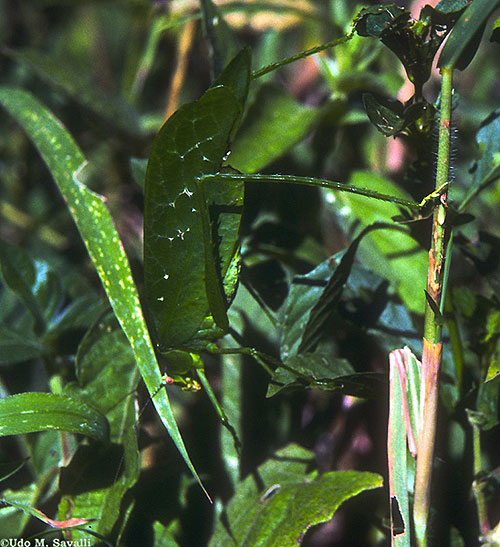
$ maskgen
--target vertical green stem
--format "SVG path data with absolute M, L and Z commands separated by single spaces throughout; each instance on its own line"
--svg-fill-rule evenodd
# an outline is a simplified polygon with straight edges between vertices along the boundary
M 445 271 L 446 243 L 445 229 L 447 206 L 447 192 L 443 192 L 434 209 L 431 245 L 429 253 L 429 263 L 427 289 L 429 297 L 434 301 L 435 306 L 426 301 L 422 365 L 420 426 L 415 485 L 414 512 L 415 531 L 418 547 L 427 546 L 427 524 L 429 512 L 433 454 L 434 452 L 439 389 L 438 382 L 441 359 L 441 319 L 439 315 Z M 439 138 L 436 183 L 436 190 L 448 182 L 450 149 L 451 100 L 452 92 L 452 69 L 444 68 L 440 71 L 442 76 L 441 88 Z
M 473 438 L 473 460 L 474 472 L 473 491 L 476 502 L 479 522 L 482 535 L 483 533 L 485 535 L 491 532 L 488 518 L 485 498 L 483 492 L 483 486 L 480 481 L 479 475 L 482 470 L 480 435 L 480 428 L 472 422 Z
M 435 208 L 433 218 L 433 229 L 431 243 L 431 248 L 429 252 L 429 265 L 427 291 L 437 305 L 438 310 L 441 306 L 441 294 L 444 276 L 445 250 L 445 227 L 447 204 L 447 192 L 443 192 Z M 449 168 L 452 80 L 452 69 L 442 69 L 442 79 L 440 105 L 440 118 L 438 152 L 436 179 L 436 190 L 448 182 Z M 431 343 L 439 343 L 441 339 L 441 325 L 430 304 L 426 301 L 424 337 Z

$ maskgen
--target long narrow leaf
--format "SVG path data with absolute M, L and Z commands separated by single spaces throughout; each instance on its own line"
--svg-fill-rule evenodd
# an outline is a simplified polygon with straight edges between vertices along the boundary
M 41 511 L 25 504 L 20 503 L 14 500 L 6 499 L 0 499 L 1 502 L 21 510 L 25 513 L 34 517 L 51 526 L 52 528 L 65 529 L 86 524 L 90 520 L 82 518 L 73 518 L 62 521 L 53 520 L 48 517 Z
M 22 125 L 40 152 L 66 201 L 101 280 L 113 310 L 132 347 L 137 364 L 150 394 L 156 393 L 161 382 L 161 375 L 143 315 L 136 286 L 133 280 L 128 260 L 103 197 L 89 190 L 78 178 L 86 164 L 85 158 L 68 132 L 55 117 L 30 94 L 17 88 L 0 87 L 0 102 Z M 188 454 L 181 436 L 165 390 L 161 390 L 153 399 L 156 408 L 168 432 L 196 480 L 201 483 Z
M 61 430 L 86 435 L 102 441 L 109 441 L 109 425 L 104 415 L 79 400 L 67 396 L 48 393 L 21 393 L 0 399 L 0 436 L 12 435 L 51 430 Z
M 406 423 L 403 408 L 404 388 L 397 361 L 401 361 L 400 350 L 396 350 L 390 353 L 389 384 L 389 413 L 387 447 L 389 479 L 390 509 L 391 523 L 391 544 L 395 547 L 410 547 L 410 530 L 409 526 L 410 520 L 407 481 L 407 448 Z
M 463 70 L 466 68 L 474 56 L 478 48 L 485 24 L 490 15 L 500 4 L 500 0 L 474 0 L 463 13 L 450 34 L 444 46 L 438 61 L 438 67 Z

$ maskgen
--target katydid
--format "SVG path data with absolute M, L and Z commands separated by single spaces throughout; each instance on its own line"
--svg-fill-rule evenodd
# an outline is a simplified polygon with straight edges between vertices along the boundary
M 200 352 L 220 352 L 215 341 L 229 332 L 227 310 L 237 290 L 240 259 L 238 234 L 243 205 L 244 182 L 249 181 L 266 181 L 301 184 L 350 192 L 420 210 L 431 200 L 439 196 L 430 195 L 420 203 L 336 182 L 288 175 L 248 175 L 237 173 L 225 164 L 233 135 L 244 110 L 250 79 L 251 54 L 247 48 L 238 54 L 200 99 L 185 105 L 166 121 L 153 143 L 146 176 L 144 227 L 144 260 L 146 301 L 158 350 L 166 358 L 168 365 L 167 383 L 177 383 L 191 389 L 200 385 L 189 375 L 194 368 L 223 420 L 223 412 L 217 404 L 204 375 Z M 235 352 L 251 353 L 258 358 L 260 353 L 248 348 L 236 348 Z

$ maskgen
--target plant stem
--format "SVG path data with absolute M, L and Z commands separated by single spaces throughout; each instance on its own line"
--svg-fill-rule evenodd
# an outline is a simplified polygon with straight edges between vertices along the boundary
M 434 451 L 439 389 L 438 382 L 441 359 L 441 321 L 440 312 L 445 269 L 446 247 L 446 232 L 445 228 L 447 207 L 447 190 L 441 194 L 434 209 L 427 287 L 427 293 L 434 302 L 434 306 L 426 300 L 422 364 L 420 426 L 415 484 L 414 513 L 415 530 L 418 547 L 427 546 L 427 523 L 429 511 L 433 455 Z M 448 181 L 449 167 L 452 82 L 452 69 L 444 67 L 441 71 L 442 80 L 441 85 L 439 137 L 436 179 L 435 188 L 439 189 Z
M 476 501 L 478 517 L 481 533 L 483 535 L 488 535 L 491 531 L 487 513 L 486 503 L 483 491 L 483 485 L 479 476 L 482 470 L 480 434 L 480 427 L 472 422 L 473 438 L 473 462 L 474 470 L 473 493 Z

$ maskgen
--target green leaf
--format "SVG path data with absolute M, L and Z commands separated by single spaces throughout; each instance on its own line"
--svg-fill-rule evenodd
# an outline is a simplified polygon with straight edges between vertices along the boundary
M 36 476 L 41 478 L 44 475 L 53 479 L 49 482 L 50 486 L 44 494 L 46 500 L 50 495 L 56 493 L 58 488 L 57 477 L 53 475 L 53 470 L 61 465 L 65 453 L 71 453 L 75 448 L 77 444 L 77 440 L 75 436 L 71 435 L 63 435 L 58 431 L 45 431 L 35 435 L 31 435 L 19 440 L 26 441 L 31 465 Z
M 105 417 L 95 409 L 78 400 L 66 396 L 47 393 L 21 393 L 0 399 L 0 436 L 11 435 L 50 430 L 59 430 L 86 435 L 104 442 L 109 441 L 109 425 Z
M 201 5 L 203 28 L 205 37 L 210 45 L 210 55 L 213 75 L 219 75 L 240 49 L 237 39 L 229 25 L 226 22 L 221 12 L 212 0 L 201 0 Z
M 222 292 L 222 286 L 214 278 L 218 273 L 222 281 L 237 250 L 237 231 L 243 187 L 224 183 L 199 183 L 201 175 L 218 172 L 229 147 L 229 135 L 241 113 L 242 104 L 233 92 L 235 82 L 231 77 L 227 83 L 211 88 L 197 101 L 183 106 L 165 123 L 154 141 L 147 170 L 144 222 L 144 263 L 146 299 L 155 329 L 156 337 L 161 351 L 190 345 L 191 340 L 196 341 L 206 317 L 215 312 L 213 304 L 217 291 Z M 223 214 L 225 209 L 231 218 L 229 223 L 221 223 L 221 229 L 229 231 L 218 235 L 224 240 L 222 249 L 230 248 L 230 252 L 221 255 L 221 262 L 214 264 L 218 249 L 211 246 L 207 214 Z M 240 67 L 240 77 L 248 78 L 250 57 L 245 49 L 227 69 L 231 74 L 235 65 Z M 220 81 L 225 82 L 225 72 Z
M 18 51 L 11 51 L 10 55 L 18 61 L 28 66 L 42 78 L 63 91 L 69 96 L 99 116 L 108 127 L 110 125 L 125 134 L 133 136 L 139 133 L 139 117 L 132 107 L 124 102 L 118 97 L 109 96 L 99 90 L 95 83 L 88 80 L 81 70 L 77 71 L 68 61 L 49 56 L 40 51 L 26 48 Z
M 248 93 L 250 81 L 250 72 L 252 59 L 251 49 L 248 46 L 239 52 L 225 68 L 224 70 L 210 86 L 212 88 L 219 86 L 224 86 L 230 88 L 240 104 L 241 113 L 244 110 Z
M 373 125 L 385 136 L 391 136 L 395 135 L 401 131 L 405 124 L 405 119 L 401 116 L 402 110 L 402 105 L 398 102 L 394 102 L 391 104 L 387 101 L 382 102 L 370 93 L 365 93 L 362 97 L 364 106 L 368 116 Z
M 473 165 L 473 180 L 462 202 L 459 207 L 460 212 L 464 211 L 471 200 L 493 182 L 500 177 L 500 110 L 496 110 L 489 115 L 483 122 L 476 135 L 476 141 L 479 147 L 480 157 Z
M 392 5 L 375 6 L 362 10 L 355 20 L 356 31 L 362 36 L 370 36 L 378 38 L 392 51 L 396 54 L 404 66 L 408 76 L 418 89 L 429 79 L 434 57 L 445 35 L 446 26 L 453 23 L 453 16 L 445 14 L 427 6 L 422 9 L 419 20 L 414 20 L 408 10 Z
M 461 11 L 466 8 L 469 2 L 468 0 L 441 0 L 435 7 L 436 11 L 446 14 L 456 13 Z
M 496 377 L 482 384 L 480 388 L 478 405 L 479 411 L 482 415 L 481 426 L 482 430 L 488 430 L 496 426 L 500 423 L 500 376 L 497 375 Z
M 340 262 L 340 257 L 337 255 L 326 260 L 321 263 L 309 273 L 303 276 L 296 276 L 292 281 L 291 287 L 286 301 L 284 305 L 284 311 L 280 353 L 283 360 L 297 354 L 302 343 L 304 333 L 312 310 L 320 300 L 325 288 L 328 279 L 332 278 Z
M 0 364 L 7 363 L 14 363 L 26 361 L 38 357 L 43 353 L 44 349 L 43 345 L 29 331 L 11 328 L 10 326 L 0 323 Z
M 408 490 L 407 465 L 407 423 L 403 404 L 405 387 L 401 378 L 402 370 L 398 369 L 397 360 L 400 350 L 396 350 L 390 354 L 389 382 L 389 410 L 387 452 L 389 475 L 389 488 L 392 544 L 396 547 L 410 547 L 410 539 L 411 535 Z
M 444 68 L 464 70 L 472 60 L 478 48 L 484 29 L 487 20 L 491 14 L 500 4 L 500 0 L 473 0 L 463 13 L 450 34 L 441 52 L 438 62 L 438 67 Z
M 61 287 L 56 275 L 45 262 L 33 260 L 25 250 L 0 239 L 0 268 L 5 282 L 19 297 L 34 319 L 34 329 L 37 334 L 42 335 L 47 330 L 47 323 L 59 305 L 62 298 Z
M 0 482 L 7 479 L 14 474 L 24 466 L 27 460 L 21 460 L 19 461 L 15 461 L 7 463 L 0 463 Z
M 254 476 L 250 475 L 239 485 L 233 498 L 227 506 L 222 525 L 222 520 L 217 523 L 215 532 L 210 543 L 211 546 L 227 545 L 273 547 L 289 547 L 296 546 L 301 538 L 310 527 L 330 519 L 342 503 L 364 491 L 382 486 L 382 478 L 374 473 L 350 471 L 332 472 L 318 476 L 314 473 L 307 473 L 307 468 L 312 459 L 312 453 L 296 445 L 292 445 L 277 453 L 275 458 L 270 459 L 258 469 L 258 475 L 262 480 L 263 488 L 258 489 Z
M 381 6 L 373 6 L 362 10 L 355 19 L 356 31 L 360 36 L 369 36 L 377 38 L 381 37 L 384 31 L 386 31 L 394 21 L 401 17 L 406 18 L 408 17 L 408 13 L 405 9 L 394 4 L 389 4 Z
M 65 393 L 78 397 L 100 410 L 107 418 L 110 425 L 110 439 L 113 445 L 105 450 L 100 450 L 96 447 L 79 447 L 68 466 L 62 468 L 59 482 L 61 492 L 66 495 L 59 507 L 60 518 L 67 517 L 69 511 L 75 515 L 83 515 L 87 518 L 98 519 L 92 526 L 92 530 L 106 537 L 110 536 L 118 518 L 126 513 L 127 499 L 124 494 L 137 482 L 140 467 L 136 428 L 136 412 L 134 395 L 139 377 L 130 345 L 114 316 L 109 314 L 93 325 L 80 344 L 76 360 L 76 371 L 78 382 L 65 386 Z M 88 536 L 83 532 L 75 531 L 73 537 L 82 539 Z M 100 470 L 88 474 L 93 466 Z M 116 478 L 108 485 L 109 477 Z
M 4 537 L 13 538 L 21 537 L 23 529 L 29 519 L 29 515 L 24 512 L 17 509 L 11 505 L 3 508 L 0 512 L 0 529 Z M 34 504 L 39 493 L 35 483 L 33 483 L 17 491 L 8 490 L 2 491 L 2 496 L 10 500 L 29 505 Z
M 26 514 L 35 517 L 53 528 L 62 529 L 72 528 L 76 526 L 80 526 L 88 521 L 88 519 L 80 518 L 65 519 L 61 521 L 53 520 L 41 511 L 27 504 L 18 502 L 17 500 L 2 498 L 0 502 L 6 504 L 10 505 L 20 510 Z
M 49 336 L 52 338 L 61 334 L 68 330 L 81 329 L 86 329 L 106 310 L 106 302 L 101 299 L 95 294 L 83 294 L 73 299 L 60 313 L 55 316 L 49 326 Z
M 303 106 L 280 88 L 270 85 L 264 85 L 258 91 L 254 101 L 250 107 L 232 147 L 232 151 L 228 161 L 235 168 L 244 173 L 255 173 L 280 157 L 308 133 L 320 114 L 320 109 Z
M 115 314 L 134 352 L 135 359 L 150 395 L 157 393 L 153 400 L 156 408 L 168 432 L 194 477 L 201 483 L 190 460 L 176 422 L 165 390 L 157 391 L 162 382 L 161 376 L 142 311 L 138 294 L 124 249 L 105 203 L 104 197 L 89 190 L 79 179 L 82 170 L 85 166 L 85 158 L 70 135 L 55 117 L 27 92 L 16 88 L 0 87 L 0 102 L 22 124 L 41 154 L 66 201 L 102 283 Z
M 500 18 L 499 16 L 495 22 L 495 23 L 491 33 L 490 42 L 494 42 L 495 43 L 500 44 Z
M 309 318 L 303 332 L 301 341 L 297 353 L 301 353 L 314 349 L 319 341 L 325 328 L 330 322 L 334 315 L 344 287 L 346 283 L 353 265 L 355 256 L 362 239 L 369 233 L 374 230 L 392 228 L 392 225 L 374 224 L 365 228 L 353 241 L 343 255 L 333 274 L 328 280 L 318 300 L 310 310 Z
M 392 286 L 398 293 L 407 307 L 413 312 L 422 313 L 425 301 L 424 291 L 426 286 L 428 259 L 428 255 L 404 229 L 394 230 L 379 230 L 367 236 L 363 246 L 358 250 L 358 257 L 365 266 L 389 280 Z M 399 210 L 396 205 L 343 192 L 331 192 L 329 198 L 334 207 L 339 211 L 339 218 L 345 226 L 358 221 L 363 226 L 367 226 L 382 219 L 390 218 L 398 214 Z M 404 192 L 391 182 L 383 177 L 372 173 L 362 172 L 356 172 L 351 177 L 349 185 L 367 187 L 380 192 L 398 196 L 406 196 Z
M 489 366 L 488 369 L 486 377 L 485 382 L 489 382 L 499 377 L 500 375 L 500 361 L 492 361 Z
M 393 225 L 375 223 L 365 228 L 352 242 L 346 250 L 325 260 L 305 276 L 297 276 L 293 279 L 291 288 L 284 309 L 281 348 L 281 357 L 286 361 L 290 356 L 314 350 L 326 328 L 331 328 L 332 321 L 337 312 L 337 307 L 350 274 L 359 245 L 364 237 L 374 230 L 384 230 L 394 228 Z
M 173 534 L 168 527 L 164 526 L 161 522 L 156 521 L 153 525 L 154 539 L 154 543 L 155 547 L 178 547 L 178 544 Z
M 233 425 L 238 438 L 242 439 L 241 425 L 243 397 L 242 381 L 244 362 L 244 357 L 241 355 L 224 355 L 222 358 L 222 379 L 221 390 L 222 394 L 221 405 L 229 423 Z M 226 427 L 220 428 L 221 441 L 220 439 L 222 456 L 225 466 L 226 471 L 231 479 L 233 487 L 237 484 L 240 476 L 240 458 L 235 446 L 234 437 Z M 221 345 L 224 347 L 224 340 Z
M 131 172 L 134 180 L 137 185 L 143 190 L 144 190 L 148 160 L 141 158 L 131 158 L 130 163 Z

